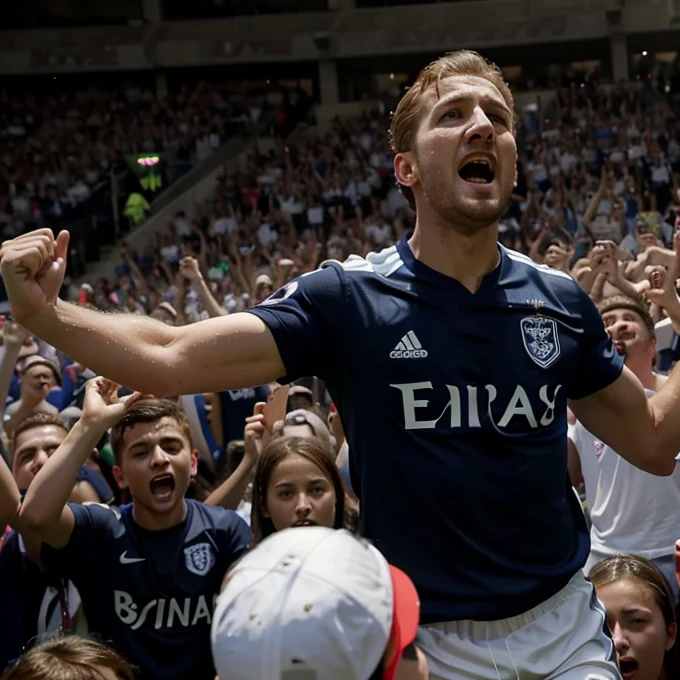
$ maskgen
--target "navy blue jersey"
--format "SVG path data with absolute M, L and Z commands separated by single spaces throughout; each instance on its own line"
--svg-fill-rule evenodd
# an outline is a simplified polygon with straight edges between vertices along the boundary
M 344 263 L 327 263 L 321 270 L 299 277 L 250 312 L 263 319 L 272 331 L 287 372 L 283 382 L 314 374 L 324 379 L 342 417 L 349 445 L 352 484 L 361 501 L 362 529 L 391 562 L 409 573 L 420 592 L 423 622 L 465 619 L 490 620 L 518 615 L 556 593 L 585 562 L 589 549 L 588 532 L 567 475 L 566 400 L 584 397 L 612 383 L 622 371 L 622 362 L 611 345 L 598 312 L 585 292 L 569 275 L 534 264 L 529 258 L 500 246 L 501 262 L 473 295 L 457 281 L 433 270 L 415 258 L 406 241 L 364 259 L 354 255 Z
M 67 547 L 59 551 L 43 545 L 41 559 L 43 568 L 58 572 L 71 579 L 79 590 L 90 630 L 112 644 L 141 669 L 140 679 L 149 680 L 214 680 L 215 674 L 212 662 L 209 635 L 214 603 L 227 568 L 244 553 L 250 538 L 250 532 L 245 522 L 232 511 L 187 500 L 187 516 L 183 522 L 167 530 L 149 531 L 141 528 L 133 519 L 132 505 L 122 506 L 120 518 L 107 506 L 95 504 L 82 506 L 70 504 L 75 517 L 74 531 Z
M 48 588 L 61 586 L 60 579 L 52 575 L 43 574 L 37 564 L 32 563 L 22 549 L 19 534 L 13 530 L 7 537 L 0 553 L 0 610 L 3 614 L 0 618 L 0 675 L 10 662 L 17 660 L 25 647 L 32 643 L 38 634 L 41 609 Z

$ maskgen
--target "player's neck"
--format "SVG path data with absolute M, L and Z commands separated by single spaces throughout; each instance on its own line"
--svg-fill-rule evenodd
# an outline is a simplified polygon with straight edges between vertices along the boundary
M 140 527 L 149 531 L 157 531 L 171 528 L 181 523 L 186 518 L 187 512 L 186 502 L 183 500 L 176 506 L 166 513 L 159 513 L 150 511 L 139 503 L 133 503 L 132 511 L 134 520 Z
M 477 291 L 485 275 L 494 270 L 499 261 L 499 253 L 497 243 L 497 224 L 468 235 L 457 231 L 449 227 L 429 226 L 423 228 L 418 222 L 408 245 L 417 259 L 435 271 L 455 279 L 473 293 Z

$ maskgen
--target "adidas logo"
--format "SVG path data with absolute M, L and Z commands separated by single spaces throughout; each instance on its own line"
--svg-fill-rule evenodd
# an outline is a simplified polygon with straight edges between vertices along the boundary
M 424 358 L 428 356 L 428 352 L 422 348 L 421 344 L 413 331 L 409 331 L 406 335 L 403 336 L 392 352 L 390 352 L 390 358 L 395 359 L 407 359 Z

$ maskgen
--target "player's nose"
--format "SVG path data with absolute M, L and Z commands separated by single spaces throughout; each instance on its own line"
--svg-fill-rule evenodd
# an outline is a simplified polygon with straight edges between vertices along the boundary
M 466 141 L 469 143 L 482 142 L 493 142 L 495 137 L 495 130 L 493 124 L 480 106 L 476 106 L 472 112 L 470 125 L 467 131 L 467 137 Z

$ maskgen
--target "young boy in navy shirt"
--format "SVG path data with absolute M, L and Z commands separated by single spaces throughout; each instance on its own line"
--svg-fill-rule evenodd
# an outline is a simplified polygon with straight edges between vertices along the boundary
M 20 518 L 44 541 L 40 560 L 45 570 L 55 571 L 72 580 L 80 592 L 90 630 L 125 654 L 140 670 L 141 680 L 213 680 L 215 675 L 210 652 L 209 635 L 214 602 L 226 569 L 245 552 L 250 536 L 248 526 L 234 512 L 188 500 L 183 497 L 197 468 L 197 453 L 192 447 L 186 415 L 171 401 L 144 398 L 136 392 L 123 404 L 117 398 L 116 385 L 103 378 L 94 378 L 88 385 L 81 419 L 37 475 L 25 499 Z M 113 472 L 120 487 L 129 490 L 133 503 L 120 508 L 120 516 L 102 505 L 77 506 L 66 502 L 83 462 L 109 427 L 116 464 Z

